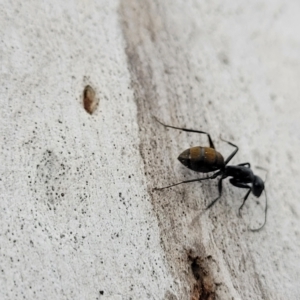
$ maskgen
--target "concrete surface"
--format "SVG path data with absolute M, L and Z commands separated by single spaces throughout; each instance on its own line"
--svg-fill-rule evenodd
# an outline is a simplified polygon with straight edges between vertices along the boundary
M 300 245 L 299 162 L 297 150 L 300 146 L 300 45 L 299 24 L 300 4 L 296 1 L 244 1 L 237 3 L 230 1 L 96 1 L 67 1 L 62 2 L 16 1 L 1 1 L 0 20 L 1 52 L 1 94 L 0 241 L 0 299 L 201 299 L 296 299 L 300 293 Z M 247 229 L 259 225 L 263 217 L 263 197 L 257 201 L 251 196 L 240 219 L 236 214 L 245 192 L 226 183 L 222 200 L 208 212 L 202 210 L 217 193 L 216 182 L 196 183 L 154 193 L 153 188 L 197 176 L 180 165 L 176 159 L 179 153 L 192 145 L 207 144 L 205 137 L 164 129 L 152 119 L 153 114 L 168 124 L 210 131 L 218 149 L 226 156 L 232 150 L 219 139 L 219 135 L 239 145 L 240 151 L 231 163 L 251 162 L 253 170 L 264 179 L 265 173 L 254 166 L 258 165 L 268 169 L 267 187 L 269 206 L 267 225 L 261 232 L 253 233 Z M 100 104 L 92 116 L 82 108 L 82 94 L 86 85 L 92 85 Z M 201 269 L 200 279 L 191 271 L 193 262 Z
M 157 223 L 153 215 L 143 176 L 143 169 L 138 146 L 139 142 L 136 118 L 136 107 L 130 87 L 130 75 L 127 68 L 125 45 L 118 19 L 118 1 L 102 1 L 97 4 L 77 1 L 54 2 L 18 1 L 13 3 L 6 1 L 1 12 L 1 83 L 1 227 L 1 284 L 0 293 L 2 299 L 119 299 L 159 297 L 172 288 L 172 279 L 165 265 Z M 100 100 L 99 109 L 91 117 L 82 107 L 82 94 L 86 83 L 93 86 Z

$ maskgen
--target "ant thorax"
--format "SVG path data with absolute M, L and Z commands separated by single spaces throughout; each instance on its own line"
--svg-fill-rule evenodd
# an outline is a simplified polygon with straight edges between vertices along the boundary
M 226 166 L 224 174 L 227 176 L 235 178 L 235 179 L 244 183 L 252 183 L 254 179 L 254 175 L 252 170 L 248 167 L 242 166 L 237 165 L 237 166 L 230 165 L 232 166 Z

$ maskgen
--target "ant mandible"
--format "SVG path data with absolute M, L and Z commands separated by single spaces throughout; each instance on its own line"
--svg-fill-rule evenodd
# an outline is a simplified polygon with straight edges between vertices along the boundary
M 202 131 L 184 128 L 176 127 L 164 124 L 154 117 L 157 122 L 166 127 L 180 130 L 188 132 L 206 134 L 209 141 L 209 147 L 203 147 L 199 146 L 190 148 L 184 151 L 179 155 L 178 159 L 183 165 L 192 170 L 197 172 L 206 173 L 216 171 L 214 174 L 208 177 L 182 181 L 171 185 L 160 188 L 155 188 L 156 190 L 160 190 L 172 187 L 180 184 L 206 180 L 215 178 L 221 176 L 218 183 L 219 196 L 210 203 L 206 208 L 207 209 L 211 208 L 222 196 L 222 182 L 225 178 L 230 177 L 230 183 L 235 186 L 240 188 L 249 189 L 243 199 L 243 203 L 239 208 L 239 216 L 241 216 L 241 210 L 250 194 L 252 192 L 255 197 L 260 197 L 263 191 L 265 191 L 266 199 L 264 223 L 257 229 L 251 229 L 251 231 L 258 231 L 263 228 L 266 223 L 267 215 L 267 196 L 263 180 L 252 172 L 250 163 L 244 163 L 236 165 L 228 165 L 229 161 L 235 156 L 239 149 L 236 145 L 228 141 L 222 139 L 222 140 L 235 148 L 235 149 L 228 157 L 225 161 L 222 155 L 216 150 L 210 135 L 209 133 Z

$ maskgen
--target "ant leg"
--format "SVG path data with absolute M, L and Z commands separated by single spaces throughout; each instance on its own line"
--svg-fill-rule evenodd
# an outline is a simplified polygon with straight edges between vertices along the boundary
M 222 141 L 226 142 L 230 145 L 236 148 L 229 156 L 225 161 L 225 163 L 224 161 L 225 165 L 227 165 L 231 159 L 235 156 L 239 149 L 238 146 L 237 146 L 234 144 L 221 138 Z
M 251 164 L 247 162 L 248 163 L 243 163 L 236 165 L 239 166 L 248 166 L 246 167 L 251 168 Z
M 209 204 L 206 208 L 206 210 L 210 208 L 221 198 L 222 194 L 222 180 L 226 177 L 221 177 L 218 183 L 218 186 L 219 196 Z
M 239 215 L 241 218 L 241 210 L 243 207 L 246 201 L 249 196 L 251 191 L 252 191 L 252 187 L 248 186 L 247 184 L 241 183 L 237 181 L 233 178 L 231 178 L 230 181 L 231 184 L 237 187 L 242 188 L 248 189 L 248 191 L 245 196 L 244 196 L 242 205 L 239 208 Z
M 160 188 L 155 188 L 152 190 L 161 190 L 172 187 L 178 185 L 185 183 L 188 183 L 193 182 L 206 180 L 211 179 L 213 179 L 220 175 L 220 172 L 217 172 L 215 173 L 211 176 L 203 178 L 199 178 L 190 180 L 182 181 L 178 183 L 177 183 L 167 186 Z
M 251 189 L 250 187 L 243 200 L 243 202 L 242 204 L 239 208 L 239 215 L 241 218 L 241 210 L 243 207 L 251 191 Z
M 190 129 L 177 127 L 173 126 L 167 125 L 158 120 L 154 115 L 153 117 L 157 122 L 166 127 L 180 130 L 188 132 L 199 133 L 206 134 L 208 136 L 210 148 L 216 149 L 215 148 L 215 147 L 211 138 L 210 134 L 206 132 L 197 130 Z

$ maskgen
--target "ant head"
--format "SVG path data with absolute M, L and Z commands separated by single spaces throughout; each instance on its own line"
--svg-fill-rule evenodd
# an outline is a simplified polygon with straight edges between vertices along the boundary
M 260 197 L 265 187 L 264 184 L 263 180 L 258 176 L 254 176 L 254 182 L 253 180 L 252 190 L 253 194 L 257 197 Z

